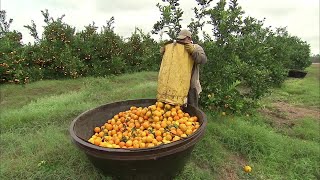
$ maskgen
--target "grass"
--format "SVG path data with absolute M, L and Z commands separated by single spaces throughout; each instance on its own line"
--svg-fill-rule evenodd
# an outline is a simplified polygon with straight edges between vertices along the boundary
M 98 172 L 81 152 L 72 144 L 68 130 L 71 121 L 83 111 L 114 101 L 143 98 L 152 98 L 156 96 L 157 72 L 141 72 L 114 77 L 98 78 L 91 77 L 72 80 L 55 80 L 35 82 L 24 86 L 12 85 L 1 85 L 0 152 L 0 179 L 8 180 L 15 179 L 109 179 Z M 204 138 L 197 144 L 188 163 L 176 179 L 180 180 L 197 179 L 273 179 L 320 179 L 319 165 L 320 159 L 319 119 L 315 117 L 307 117 L 296 120 L 295 126 L 290 129 L 283 127 L 272 127 L 266 117 L 258 111 L 249 116 L 222 116 L 217 112 L 206 111 L 209 121 Z M 309 73 L 305 79 L 288 79 L 281 88 L 275 89 L 271 95 L 261 100 L 261 105 L 272 106 L 272 102 L 283 101 L 292 105 L 306 108 L 319 109 L 319 67 L 313 66 L 306 69 Z M 253 170 L 250 174 L 243 173 L 243 165 L 250 165 Z
M 288 103 L 300 106 L 307 106 L 313 108 L 320 108 L 320 100 L 319 102 L 320 96 L 319 90 L 320 86 L 319 82 L 320 80 L 320 66 L 319 64 L 315 64 L 307 68 L 307 70 L 308 74 L 307 74 L 306 78 L 302 79 L 296 78 L 288 78 L 284 84 L 280 87 L 282 88 L 274 89 L 272 92 L 272 96 L 269 96 L 269 98 L 265 98 L 265 102 L 270 102 L 281 101 L 288 102 Z

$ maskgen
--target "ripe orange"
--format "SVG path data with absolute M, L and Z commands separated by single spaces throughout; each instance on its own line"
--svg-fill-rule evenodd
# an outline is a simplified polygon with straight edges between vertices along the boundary
M 146 129 L 150 126 L 148 121 L 145 121 L 142 125 L 145 129 L 146 127 Z
M 152 113 L 151 111 L 147 111 L 146 114 L 147 117 L 151 117 Z
M 162 134 L 160 130 L 156 130 L 158 131 L 155 131 L 155 136 L 161 136 L 161 134 Z
M 131 147 L 133 144 L 131 140 L 128 140 L 126 143 L 127 148 L 128 147 Z
M 139 144 L 140 149 L 141 148 L 145 148 L 146 146 L 146 144 L 142 142 Z
M 151 136 L 147 136 L 146 140 L 149 144 L 150 143 L 153 141 L 153 137 Z
M 140 147 L 139 143 L 135 143 L 134 145 L 133 143 L 133 148 L 139 148 Z
M 155 129 L 159 130 L 161 127 L 161 126 L 158 122 L 155 126 Z
M 179 127 L 184 133 L 187 129 L 187 126 L 184 124 L 180 124 Z
M 100 127 L 95 127 L 94 130 L 94 132 L 99 133 L 101 131 Z
M 167 134 L 165 138 L 166 140 L 171 141 L 172 140 L 172 136 L 169 134 Z
M 167 126 L 167 123 L 164 121 L 161 122 L 161 127 L 164 128 Z
M 98 136 L 101 137 L 105 136 L 104 135 L 104 132 L 102 131 L 103 132 L 99 132 Z
M 150 148 L 156 146 L 152 143 L 148 143 L 147 147 Z
M 161 102 L 157 102 L 157 107 L 163 108 L 164 106 L 165 105 Z
M 180 119 L 181 118 L 177 115 L 175 115 L 173 119 L 176 121 Z
M 161 135 L 157 136 L 156 135 L 156 140 L 159 142 L 161 142 L 163 139 Z
M 252 170 L 253 169 L 249 166 L 247 164 L 244 168 L 244 170 L 246 173 L 250 173 Z
M 153 117 L 153 119 L 155 122 L 159 122 L 160 120 L 161 119 L 157 116 Z
M 170 110 L 171 109 L 171 105 L 169 104 L 165 104 L 165 109 Z
M 188 129 L 184 132 L 188 135 L 190 135 L 194 132 L 190 129 Z
M 94 140 L 94 144 L 98 146 L 100 145 L 102 140 L 100 139 L 102 138 L 97 138 Z

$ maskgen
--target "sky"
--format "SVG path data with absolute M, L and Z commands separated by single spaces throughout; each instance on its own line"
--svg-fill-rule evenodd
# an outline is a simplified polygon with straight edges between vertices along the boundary
M 105 25 L 107 20 L 114 16 L 115 20 L 114 27 L 115 32 L 121 36 L 128 37 L 134 32 L 135 27 L 142 29 L 144 33 L 151 32 L 154 23 L 160 20 L 160 13 L 155 4 L 163 2 L 160 0 L 0 0 L 0 9 L 7 11 L 7 18 L 12 18 L 13 22 L 11 26 L 11 30 L 16 30 L 21 32 L 23 36 L 23 42 L 25 43 L 34 41 L 27 29 L 22 26 L 26 25 L 30 25 L 32 20 L 34 20 L 39 34 L 42 34 L 44 24 L 41 10 L 48 9 L 51 17 L 57 18 L 65 13 L 64 22 L 72 26 L 76 27 L 76 31 L 84 30 L 84 26 L 91 24 L 93 20 L 98 27 Z M 265 19 L 265 25 L 275 27 L 286 27 L 290 35 L 297 36 L 311 45 L 311 54 L 319 54 L 320 29 L 319 20 L 319 0 L 238 0 L 239 4 L 245 12 L 245 16 L 250 16 L 260 20 Z M 190 21 L 190 18 L 194 16 L 192 9 L 196 4 L 196 0 L 180 0 L 180 6 L 184 12 L 182 24 L 182 28 L 186 28 Z M 211 27 L 206 27 L 206 32 L 210 33 Z M 216 4 L 219 0 L 213 0 L 212 5 Z M 155 39 L 160 38 L 156 35 L 152 35 Z

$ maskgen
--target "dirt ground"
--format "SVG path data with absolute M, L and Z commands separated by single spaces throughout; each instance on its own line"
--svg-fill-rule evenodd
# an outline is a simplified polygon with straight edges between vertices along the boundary
M 222 172 L 220 176 L 219 175 L 219 179 L 230 180 L 238 180 L 239 178 L 237 174 L 236 169 L 240 167 L 234 167 L 234 164 L 236 164 L 242 167 L 248 165 L 247 160 L 243 157 L 240 155 L 231 155 L 228 161 L 231 162 L 236 162 L 232 165 L 226 165 L 222 170 Z
M 260 110 L 260 112 L 268 117 L 269 117 L 270 124 L 274 127 L 282 128 L 283 127 L 289 127 L 289 128 L 293 127 L 298 120 L 307 117 L 311 117 L 320 121 L 320 113 L 319 109 L 315 109 L 299 107 L 293 106 L 284 102 L 279 101 L 281 102 L 272 103 L 272 108 L 265 108 Z

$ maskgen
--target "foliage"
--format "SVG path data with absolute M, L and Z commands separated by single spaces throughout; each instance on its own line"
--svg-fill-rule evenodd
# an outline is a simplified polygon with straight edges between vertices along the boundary
M 161 19 L 154 24 L 152 32 L 154 34 L 156 34 L 164 29 L 171 39 L 175 39 L 178 35 L 179 32 L 181 28 L 180 22 L 182 21 L 181 16 L 182 18 L 183 13 L 182 9 L 178 6 L 180 5 L 179 0 L 162 0 L 162 1 L 170 4 L 166 5 L 160 5 L 159 3 L 156 5 L 161 13 Z
M 223 111 L 234 113 L 241 113 L 257 105 L 257 100 L 266 95 L 272 87 L 280 86 L 286 78 L 289 69 L 298 69 L 303 70 L 311 64 L 310 55 L 310 46 L 298 37 L 289 35 L 285 28 L 277 28 L 265 27 L 264 20 L 258 20 L 252 17 L 246 17 L 244 11 L 236 0 L 219 0 L 215 6 L 211 6 L 212 0 L 196 0 L 197 6 L 193 8 L 194 16 L 190 21 L 188 28 L 193 34 L 193 40 L 204 48 L 209 62 L 201 67 L 200 78 L 203 90 L 200 101 L 203 107 L 219 109 Z M 111 17 L 99 31 L 94 22 L 88 25 L 81 32 L 76 32 L 76 29 L 63 21 L 64 15 L 54 18 L 50 16 L 47 9 L 42 12 L 45 24 L 43 34 L 39 37 L 36 24 L 32 20 L 30 25 L 25 25 L 36 43 L 24 45 L 21 42 L 22 36 L 19 32 L 9 30 L 13 19 L 6 20 L 6 11 L 1 11 L 0 16 L 1 33 L 0 50 L 0 78 L 2 83 L 11 82 L 18 83 L 26 83 L 43 79 L 75 78 L 87 76 L 106 76 L 139 71 L 158 71 L 161 59 L 159 49 L 163 42 L 156 42 L 149 33 L 145 33 L 137 27 L 130 37 L 125 39 L 114 32 L 115 17 Z M 152 32 L 153 34 L 166 32 L 173 40 L 180 30 L 183 12 L 180 6 L 179 0 L 163 0 L 163 4 L 158 3 L 157 6 L 161 14 L 159 21 L 154 24 Z M 199 36 L 205 25 L 212 27 L 212 33 L 203 32 L 203 40 Z
M 115 75 L 127 72 L 132 72 L 146 70 L 157 70 L 159 66 L 160 53 L 158 52 L 159 46 L 157 42 L 151 38 L 150 34 L 146 34 L 137 28 L 135 32 L 126 40 L 115 33 L 113 25 L 115 17 L 111 17 L 102 28 L 100 32 L 94 22 L 85 27 L 83 31 L 75 33 L 75 28 L 67 24 L 63 21 L 64 15 L 57 18 L 50 17 L 48 10 L 41 11 L 46 24 L 41 38 L 39 38 L 36 25 L 33 20 L 30 25 L 23 26 L 30 31 L 30 35 L 34 37 L 35 44 L 21 45 L 21 34 L 15 31 L 10 32 L 8 28 L 1 39 L 0 47 L 1 57 L 4 61 L 1 65 L 0 70 L 2 82 L 7 82 L 26 83 L 30 81 L 35 81 L 43 79 L 76 78 L 84 76 L 100 76 Z M 6 22 L 3 20 L 4 27 L 8 27 L 12 21 Z
M 208 64 L 204 65 L 201 75 L 201 80 L 203 87 L 203 94 L 206 95 L 201 98 L 201 102 L 205 107 L 222 109 L 222 111 L 241 112 L 245 111 L 257 105 L 255 102 L 269 92 L 270 88 L 280 85 L 284 81 L 287 76 L 287 69 L 293 66 L 298 67 L 303 69 L 310 65 L 307 60 L 309 52 L 309 47 L 301 41 L 292 41 L 296 37 L 292 37 L 287 34 L 285 29 L 278 28 L 278 32 L 274 32 L 268 27 L 264 28 L 264 21 L 258 20 L 252 17 L 243 17 L 244 12 L 238 4 L 237 0 L 231 0 L 228 6 L 226 0 L 220 0 L 214 7 L 205 11 L 205 14 L 211 19 L 208 23 L 213 26 L 213 35 L 216 41 L 205 41 L 203 45 L 209 60 Z M 297 50 L 298 46 L 300 51 Z

